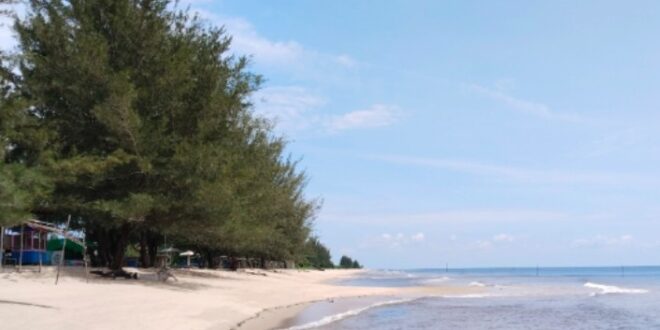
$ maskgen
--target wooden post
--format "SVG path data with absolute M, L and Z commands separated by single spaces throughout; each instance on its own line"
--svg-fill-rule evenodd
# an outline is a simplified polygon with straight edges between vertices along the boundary
M 18 272 L 20 273 L 22 269 L 23 254 L 24 242 L 24 224 L 21 225 L 20 238 L 20 246 L 19 261 Z
M 538 278 L 539 274 L 539 267 L 537 264 L 536 269 L 536 275 Z
M 69 214 L 66 226 L 63 232 L 63 244 L 60 258 L 57 270 L 56 277 L 55 285 L 59 284 L 58 283 L 60 272 L 63 265 L 65 254 L 65 249 L 67 238 L 67 232 L 69 228 L 71 217 Z
M 89 280 L 88 262 L 88 258 L 86 244 L 86 232 L 85 235 L 83 238 L 83 254 L 84 268 L 86 281 L 88 284 Z
M 0 226 L 0 272 L 4 271 L 3 270 L 4 264 L 5 251 L 4 246 L 4 231 L 5 231 L 4 227 Z
M 38 238 L 38 250 L 37 248 L 39 255 L 39 266 L 38 270 L 40 274 L 42 271 L 42 253 L 43 255 L 42 246 L 42 242 L 41 238 L 42 232 L 40 231 L 37 232 Z

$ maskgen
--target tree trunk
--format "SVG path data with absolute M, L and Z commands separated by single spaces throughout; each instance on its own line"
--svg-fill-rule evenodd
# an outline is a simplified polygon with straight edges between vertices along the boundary
M 149 253 L 147 245 L 147 232 L 143 230 L 140 234 L 140 238 L 139 242 L 140 248 L 140 261 L 142 268 L 146 268 L 150 267 L 149 262 Z
M 158 245 L 160 241 L 160 236 L 157 234 L 151 233 L 149 232 L 147 236 L 147 245 L 149 258 L 148 262 L 148 267 L 154 267 L 156 263 L 156 259 L 158 251 Z
M 120 270 L 123 265 L 123 261 L 128 243 L 129 234 L 131 233 L 132 227 L 128 224 L 123 224 L 120 228 L 116 235 L 112 253 L 112 259 L 110 265 L 110 269 L 115 270 Z
M 98 260 L 100 264 L 105 267 L 109 267 L 112 259 L 112 253 L 113 247 L 110 230 L 104 229 L 96 229 L 95 232 L 95 237 L 97 238 L 98 246 Z
M 207 263 L 207 267 L 210 269 L 214 269 L 218 267 L 218 266 L 216 263 L 215 257 L 216 255 L 213 251 L 209 249 L 205 249 L 204 251 L 204 255 L 206 256 Z

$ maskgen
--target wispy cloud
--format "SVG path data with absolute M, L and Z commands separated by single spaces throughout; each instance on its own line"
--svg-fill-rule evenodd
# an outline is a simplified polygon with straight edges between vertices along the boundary
M 232 35 L 232 48 L 235 53 L 246 55 L 253 55 L 257 61 L 263 64 L 276 65 L 290 65 L 299 61 L 305 54 L 306 50 L 298 42 L 290 40 L 284 41 L 273 41 L 260 35 L 251 23 L 244 19 L 235 17 L 229 18 L 221 18 L 211 14 L 206 14 L 205 17 L 212 18 L 218 23 L 223 24 L 230 35 Z
M 577 239 L 573 241 L 572 246 L 577 247 L 586 248 L 609 247 L 618 247 L 628 245 L 634 243 L 634 236 L 627 234 L 619 236 L 615 236 L 597 235 L 592 237 L 584 238 Z
M 424 242 L 426 238 L 424 232 L 418 232 L 410 235 L 399 232 L 400 233 L 384 233 L 378 236 L 370 237 L 361 244 L 361 248 L 379 247 L 400 248 L 408 245 L 417 244 Z
M 492 89 L 476 84 L 466 84 L 465 87 L 470 91 L 482 96 L 492 99 L 505 105 L 509 108 L 520 113 L 550 120 L 555 120 L 576 123 L 585 122 L 585 119 L 578 115 L 561 113 L 553 111 L 548 105 L 515 97 L 508 94 L 499 89 Z
M 501 234 L 500 234 L 493 236 L 492 240 L 496 242 L 513 242 L 515 239 L 516 238 L 512 235 L 503 233 Z
M 319 114 L 313 112 L 314 110 L 326 104 L 326 100 L 322 97 L 311 92 L 306 88 L 298 86 L 275 86 L 263 89 L 257 92 L 253 96 L 253 103 L 257 114 L 274 121 L 278 124 L 278 128 L 289 131 L 301 130 L 310 128 L 317 124 Z
M 397 164 L 418 166 L 465 173 L 475 175 L 483 176 L 528 183 L 565 184 L 633 184 L 637 185 L 652 184 L 657 184 L 658 180 L 651 175 L 647 176 L 629 173 L 594 171 L 566 171 L 550 169 L 534 169 L 477 162 L 473 161 L 439 158 L 430 158 L 393 155 L 371 155 L 366 158 Z
M 370 108 L 351 112 L 329 118 L 326 124 L 327 129 L 331 131 L 340 131 L 353 129 L 370 128 L 388 126 L 396 122 L 400 117 L 400 111 L 397 106 L 378 104 L 373 104 Z
M 504 246 L 508 244 L 512 243 L 516 241 L 516 239 L 513 235 L 509 234 L 501 233 L 503 234 L 494 235 L 491 239 L 486 239 L 478 240 L 470 244 L 468 247 L 475 248 L 481 250 L 489 250 L 495 248 L 499 246 Z
M 203 8 L 206 1 L 188 1 L 187 5 L 202 18 L 218 26 L 223 26 L 232 39 L 231 49 L 234 54 L 252 56 L 256 64 L 265 66 L 290 68 L 297 67 L 324 67 L 331 66 L 347 68 L 355 68 L 359 62 L 348 54 L 332 54 L 320 52 L 307 48 L 295 40 L 275 40 L 262 35 L 251 22 L 241 17 L 231 17 L 218 15 Z
M 404 223 L 410 225 L 414 224 L 419 226 L 437 223 L 461 223 L 461 224 L 486 222 L 491 223 L 549 222 L 589 220 L 599 219 L 600 215 L 582 214 L 572 214 L 548 210 L 520 209 L 460 209 L 458 210 L 446 210 L 433 212 L 417 213 L 394 213 L 390 212 L 386 213 L 368 212 L 364 213 L 352 212 L 324 212 L 318 220 L 322 221 L 343 222 L 369 224 L 399 224 Z
M 289 131 L 314 130 L 322 130 L 335 133 L 341 131 L 389 126 L 398 120 L 398 108 L 394 106 L 389 106 L 377 104 L 367 109 L 350 112 L 338 115 L 321 114 L 317 110 L 327 104 L 323 97 L 319 96 L 300 86 L 277 86 L 263 89 L 253 95 L 253 103 L 257 114 L 276 122 L 279 128 Z
M 9 16 L 0 15 L 0 50 L 7 51 L 13 50 L 18 44 L 15 34 L 13 30 L 13 18 Z M 11 12 L 11 13 L 23 18 L 26 14 L 26 7 L 24 3 L 20 2 L 10 5 L 0 5 L 0 10 L 6 10 Z
M 359 110 L 338 115 L 331 115 L 317 111 L 327 105 L 326 99 L 301 86 L 276 86 L 263 89 L 255 93 L 252 99 L 255 109 L 255 113 L 276 122 L 279 128 L 290 132 L 295 131 L 311 130 L 335 133 L 341 131 L 374 128 L 388 126 L 395 123 L 399 118 L 399 109 L 395 106 L 376 104 L 365 110 Z
M 425 240 L 425 234 L 421 232 L 419 232 L 411 236 L 411 240 L 413 241 L 420 242 Z
M 0 50 L 9 50 L 15 47 L 17 43 L 10 25 L 11 23 L 10 19 L 0 16 Z

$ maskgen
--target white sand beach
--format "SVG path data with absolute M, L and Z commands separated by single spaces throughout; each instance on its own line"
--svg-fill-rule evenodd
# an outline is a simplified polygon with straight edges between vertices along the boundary
M 396 288 L 352 287 L 335 285 L 330 282 L 354 275 L 362 270 L 339 270 L 317 271 L 285 270 L 270 271 L 254 270 L 234 272 L 205 270 L 175 271 L 178 281 L 159 282 L 154 280 L 154 275 L 144 271 L 139 281 L 122 279 L 112 280 L 92 276 L 90 281 L 86 282 L 79 269 L 68 269 L 56 287 L 54 269 L 46 268 L 41 274 L 29 269 L 19 273 L 6 271 L 0 274 L 0 324 L 2 329 L 141 329 L 232 329 L 241 324 L 241 329 L 266 329 L 275 327 L 302 310 L 306 303 L 345 297 L 380 297 L 453 294 L 472 292 L 475 288 L 444 287 Z

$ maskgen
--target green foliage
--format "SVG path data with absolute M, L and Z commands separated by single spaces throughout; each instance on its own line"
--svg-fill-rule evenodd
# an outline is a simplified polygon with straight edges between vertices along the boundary
M 304 250 L 305 254 L 304 259 L 302 263 L 303 266 L 317 268 L 319 269 L 334 268 L 334 264 L 332 263 L 330 251 L 315 237 L 310 237 L 305 244 Z
M 354 260 L 347 256 L 343 255 L 340 259 L 339 266 L 341 268 L 347 268 L 345 269 L 353 268 L 358 269 L 363 267 L 357 262 L 359 261 L 355 260 Z
M 15 77 L 8 69 L 0 69 L 0 221 L 0 226 L 15 225 L 32 217 L 31 211 L 43 204 L 51 189 L 50 181 L 42 172 L 42 168 L 33 164 L 33 153 L 29 151 L 39 144 L 39 140 L 44 136 L 27 126 L 33 123 L 24 109 L 26 105 L 17 94 L 13 81 Z M 2 65 L 8 62 L 8 58 L 1 56 Z
M 6 226 L 15 225 L 32 217 L 31 210 L 36 206 L 35 204 L 48 192 L 49 186 L 47 179 L 35 170 L 28 169 L 24 166 L 19 164 L 0 164 L 0 226 Z
M 286 142 L 273 134 L 270 123 L 251 114 L 249 97 L 260 85 L 261 77 L 247 71 L 247 59 L 227 54 L 231 40 L 222 29 L 207 26 L 187 12 L 172 11 L 168 0 L 31 0 L 27 18 L 16 21 L 15 28 L 19 36 L 20 52 L 14 60 L 2 62 L 3 107 L 0 140 L 7 169 L 0 182 L 11 201 L 0 206 L 12 211 L 3 217 L 21 219 L 31 212 L 45 217 L 60 218 L 69 213 L 75 214 L 75 226 L 84 227 L 90 239 L 98 242 L 101 258 L 114 267 L 119 267 L 127 245 L 138 240 L 152 239 L 166 235 L 176 244 L 215 254 L 241 255 L 278 260 L 299 260 L 306 257 L 311 222 L 319 203 L 304 197 L 306 177 L 284 153 Z M 42 183 L 28 186 L 17 184 L 26 178 Z

